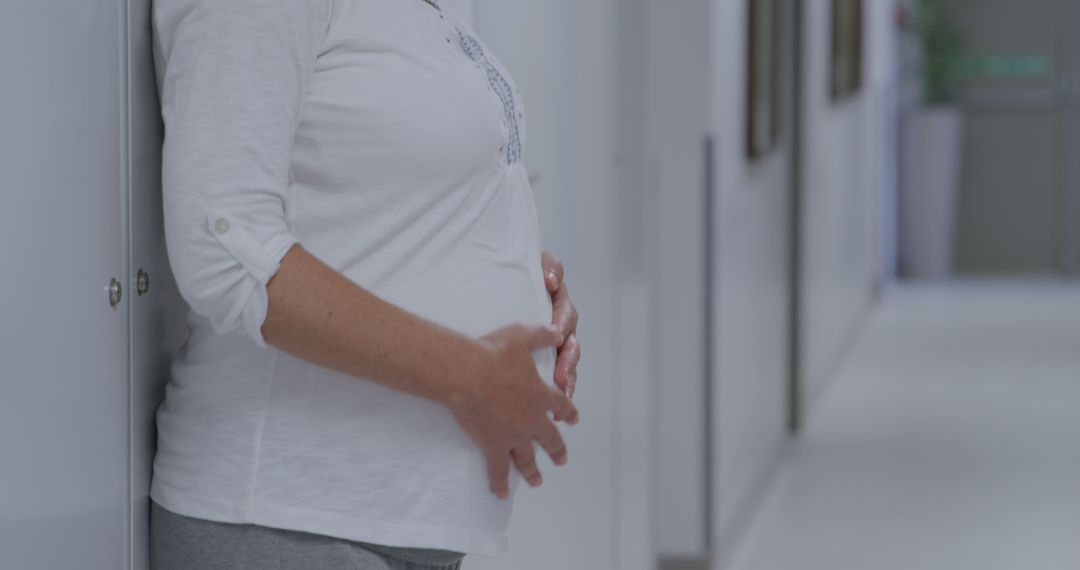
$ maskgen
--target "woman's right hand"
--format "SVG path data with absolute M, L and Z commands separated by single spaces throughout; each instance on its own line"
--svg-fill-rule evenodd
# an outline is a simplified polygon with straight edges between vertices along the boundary
M 543 481 L 536 463 L 533 441 L 538 442 L 557 466 L 567 462 L 567 449 L 562 437 L 548 413 L 552 412 L 572 426 L 578 422 L 578 411 L 568 397 L 542 380 L 537 371 L 531 351 L 556 346 L 558 339 L 549 327 L 513 325 L 501 329 L 479 340 L 478 360 L 465 368 L 470 377 L 461 384 L 466 387 L 450 407 L 457 421 L 482 451 L 486 459 L 491 491 L 502 500 L 509 497 L 509 466 L 511 460 L 530 485 L 538 487 Z

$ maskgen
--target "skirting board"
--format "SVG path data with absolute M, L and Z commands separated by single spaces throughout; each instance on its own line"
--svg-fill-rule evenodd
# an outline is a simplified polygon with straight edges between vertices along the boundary
M 710 566 L 708 559 L 704 558 L 661 558 L 659 566 L 659 570 L 709 570 Z

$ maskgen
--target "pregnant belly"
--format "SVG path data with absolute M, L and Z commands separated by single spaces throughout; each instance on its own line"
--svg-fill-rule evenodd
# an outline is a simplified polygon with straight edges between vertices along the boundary
M 552 308 L 549 294 L 545 288 L 537 254 L 536 268 L 526 264 L 490 263 L 442 263 L 432 269 L 430 274 L 412 277 L 406 281 L 389 281 L 373 292 L 391 303 L 431 321 L 474 338 L 479 338 L 508 325 L 517 324 L 546 326 L 552 322 Z M 543 377 L 550 382 L 553 371 L 553 350 L 541 350 L 536 353 L 538 367 Z

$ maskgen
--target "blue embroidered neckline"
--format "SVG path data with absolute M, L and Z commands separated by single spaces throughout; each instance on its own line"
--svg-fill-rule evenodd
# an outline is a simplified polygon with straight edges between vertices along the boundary
M 505 149 L 505 160 L 508 165 L 521 160 L 522 148 L 516 105 L 513 90 L 507 80 L 485 53 L 479 42 L 474 38 L 457 29 L 460 44 L 467 56 L 485 70 L 490 88 L 500 99 L 504 109 L 505 124 L 508 134 L 508 143 Z

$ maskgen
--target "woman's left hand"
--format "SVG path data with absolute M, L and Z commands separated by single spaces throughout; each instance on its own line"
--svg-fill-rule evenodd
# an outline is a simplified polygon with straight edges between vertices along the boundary
M 553 308 L 553 321 L 551 327 L 558 340 L 555 373 L 556 386 L 568 397 L 572 397 L 576 388 L 577 376 L 577 366 L 580 360 L 581 350 L 576 334 L 579 313 L 570 299 L 568 290 L 564 280 L 564 265 L 553 253 L 546 251 L 542 253 L 542 266 L 546 285 L 551 296 Z

